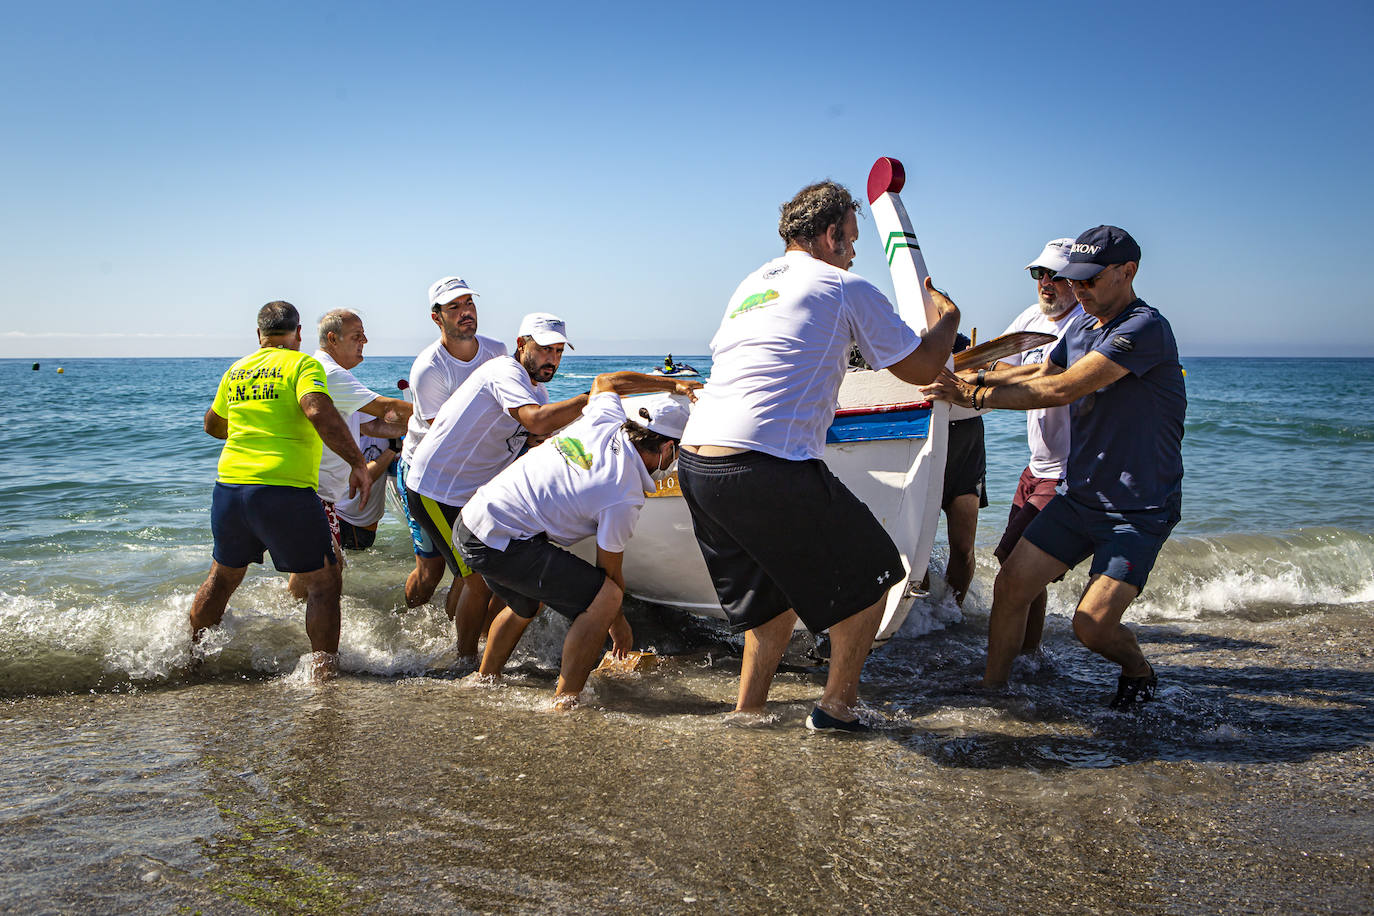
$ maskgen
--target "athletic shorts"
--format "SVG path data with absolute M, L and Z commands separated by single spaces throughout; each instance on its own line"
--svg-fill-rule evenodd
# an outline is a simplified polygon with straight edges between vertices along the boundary
M 376 530 L 352 524 L 340 517 L 339 521 L 340 535 L 340 543 L 343 548 L 348 550 L 359 551 L 366 550 L 374 545 L 376 537 Z
M 483 543 L 459 518 L 455 536 L 461 555 L 470 567 L 481 575 L 496 596 L 501 598 L 519 616 L 528 619 L 536 616 L 542 603 L 571 620 L 586 611 L 602 588 L 606 578 L 605 571 L 549 541 L 544 533 L 528 539 L 510 541 L 505 550 L 498 550 Z
M 404 483 L 408 466 L 404 460 L 398 458 L 396 479 L 398 483 L 397 493 L 404 511 L 411 534 L 415 554 L 420 557 L 429 558 L 441 556 L 428 532 L 418 523 L 416 514 L 412 512 L 407 488 Z
M 942 510 L 946 512 L 956 498 L 966 495 L 978 495 L 980 509 L 988 506 L 985 481 L 986 462 L 984 424 L 981 415 L 962 420 L 950 421 L 948 428 L 949 432 L 942 498 Z
M 1148 576 L 1166 539 L 1180 518 L 1179 504 L 1163 511 L 1112 512 L 1088 507 L 1065 495 L 1058 495 L 1036 516 L 1022 534 L 1025 539 L 1071 568 L 1092 555 L 1089 576 L 1100 574 L 1143 590 Z
M 890 588 L 904 585 L 905 571 L 896 546 L 869 509 L 842 484 L 819 459 L 786 460 L 755 451 L 707 458 L 684 450 L 679 455 L 678 481 L 690 510 L 697 540 L 733 632 L 752 630 L 792 608 L 811 632 L 820 632 L 880 601 Z
M 1007 526 L 994 553 L 999 562 L 1005 562 L 1030 521 L 1057 495 L 1059 480 L 1035 477 L 1028 466 L 1021 474 L 1009 513 Z
M 424 531 L 437 549 L 435 554 L 443 557 L 450 571 L 458 578 L 469 576 L 472 572 L 455 550 L 453 538 L 453 526 L 457 521 L 462 507 L 440 503 L 406 487 L 407 503 L 416 511 L 412 518 Z
M 280 485 L 226 484 L 217 482 L 212 495 L 211 521 L 214 544 L 213 557 L 220 565 L 236 569 L 263 562 L 265 551 L 270 552 L 275 569 L 282 572 L 309 573 L 336 562 L 331 533 L 322 502 L 313 489 Z

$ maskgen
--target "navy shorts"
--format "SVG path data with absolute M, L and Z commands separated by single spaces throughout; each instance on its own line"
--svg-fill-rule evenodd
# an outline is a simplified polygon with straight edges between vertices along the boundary
M 787 460 L 754 451 L 727 456 L 703 457 L 683 449 L 679 455 L 678 481 L 691 513 L 696 537 L 733 632 L 752 630 L 792 608 L 811 632 L 820 632 L 880 601 L 891 587 L 902 587 L 906 572 L 896 546 L 869 509 L 819 459 Z
M 569 619 L 574 619 L 588 608 L 602 588 L 606 578 L 605 571 L 549 541 L 546 535 L 541 534 L 529 539 L 510 541 L 504 551 L 489 547 L 474 535 L 459 518 L 454 537 L 463 558 L 472 570 L 480 574 L 495 594 L 506 602 L 512 611 L 523 618 L 531 618 L 537 615 L 541 602 Z
M 946 512 L 956 498 L 966 495 L 977 495 L 980 509 L 988 506 L 985 481 L 986 471 L 985 433 L 983 417 L 977 416 L 961 420 L 950 421 L 948 428 L 949 434 L 942 495 L 942 510 Z
M 309 573 L 336 562 L 331 534 L 324 508 L 313 489 L 278 485 L 226 484 L 217 482 L 213 492 L 211 514 L 215 561 L 223 566 L 236 569 L 263 562 L 265 551 L 270 552 L 275 569 L 282 572 Z
M 1027 525 L 1023 538 L 1071 568 L 1092 555 L 1089 576 L 1100 574 L 1143 590 L 1160 550 L 1180 517 L 1179 503 L 1163 511 L 1141 511 L 1113 512 L 1087 507 L 1065 495 L 1058 495 Z

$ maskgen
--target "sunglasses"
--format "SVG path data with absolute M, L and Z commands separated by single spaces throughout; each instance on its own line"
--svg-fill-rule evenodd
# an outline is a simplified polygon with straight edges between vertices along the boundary
M 1107 271 L 1121 265 L 1113 264 L 1106 267 L 1093 277 L 1081 280 L 1071 279 L 1068 281 L 1074 288 L 1086 288 L 1091 289 L 1103 278 Z
M 1043 279 L 1056 280 L 1055 271 L 1045 267 L 1033 267 L 1028 270 L 1031 278 L 1037 282 Z

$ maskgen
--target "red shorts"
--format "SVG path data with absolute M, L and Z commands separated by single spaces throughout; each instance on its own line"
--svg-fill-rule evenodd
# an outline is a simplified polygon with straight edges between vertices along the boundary
M 1035 477 L 1028 466 L 1021 474 L 1009 514 L 1008 523 L 994 554 L 1001 563 L 1006 561 L 1027 526 L 1044 507 L 1056 496 L 1059 480 Z

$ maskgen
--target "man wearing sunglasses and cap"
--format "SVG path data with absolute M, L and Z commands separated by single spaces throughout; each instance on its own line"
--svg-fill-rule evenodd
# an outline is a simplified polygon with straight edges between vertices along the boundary
M 537 447 L 477 491 L 463 508 L 454 540 L 466 564 L 481 575 L 507 606 L 492 622 L 479 674 L 496 679 L 530 621 L 546 605 L 569 619 L 554 702 L 561 708 L 574 706 L 610 631 L 613 653 L 622 658 L 632 649 L 633 633 L 621 611 L 625 588 L 622 567 L 624 549 L 632 534 L 646 498 L 676 458 L 677 446 L 688 418 L 687 399 L 663 393 L 646 400 L 628 418 L 612 374 L 596 377 L 582 418 Z M 587 537 L 596 538 L 596 565 L 563 549 Z
M 1057 487 L 1064 478 L 1069 449 L 1069 407 L 1059 406 L 1026 410 L 1027 436 L 1030 453 L 1028 466 L 1022 472 L 1013 498 L 1006 528 L 994 553 L 999 563 L 1005 563 L 1027 525 L 1056 495 Z M 1010 334 L 1026 331 L 1049 333 L 1061 340 L 1072 322 L 1084 315 L 1067 279 L 1057 274 L 1067 266 L 1074 238 L 1059 238 L 1048 242 L 1040 254 L 1025 267 L 1037 289 L 1037 301 L 1018 315 L 1003 333 Z M 1042 590 L 1031 602 L 1022 654 L 1034 652 L 1040 644 L 1048 591 Z M 1052 347 L 1051 343 L 1001 359 L 993 369 L 1043 365 Z
M 1182 446 L 1186 396 L 1173 329 L 1159 312 L 1135 296 L 1133 285 L 1142 252 L 1133 238 L 1121 228 L 1103 225 L 1082 233 L 1074 242 L 1059 276 L 1066 278 L 1086 315 L 1073 321 L 1045 363 L 961 378 L 945 372 L 928 393 L 949 401 L 981 408 L 1030 409 L 1070 405 L 1070 450 L 1063 489 L 1028 525 L 997 575 L 989 621 L 988 656 L 984 685 L 996 688 L 1006 684 L 1015 657 L 1026 641 L 1029 605 L 1050 582 L 1090 556 L 1090 579 L 1072 618 L 1075 636 L 1089 649 L 1122 666 L 1112 708 L 1125 708 L 1152 698 L 1158 681 L 1131 631 L 1121 623 L 1124 612 L 1143 587 L 1162 546 L 1181 514 Z

